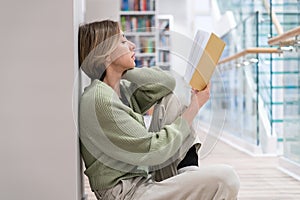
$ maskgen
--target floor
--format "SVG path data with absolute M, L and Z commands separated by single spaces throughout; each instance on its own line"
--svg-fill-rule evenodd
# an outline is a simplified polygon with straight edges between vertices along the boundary
M 232 165 L 235 168 L 240 178 L 241 184 L 238 200 L 300 200 L 300 182 L 284 173 L 277 168 L 278 157 L 254 157 L 240 151 L 219 140 L 214 149 L 201 161 L 201 165 L 219 164 L 219 163 Z M 86 180 L 85 188 L 87 196 L 87 200 L 97 200 L 91 191 Z
M 219 163 L 228 164 L 235 168 L 240 178 L 241 185 L 239 195 L 239 200 L 300 200 L 300 181 L 293 178 L 284 173 L 277 168 L 278 164 L 278 157 L 254 157 L 242 152 L 237 150 L 225 143 L 219 141 L 214 149 L 211 154 L 204 159 L 201 163 L 203 165 L 215 164 Z

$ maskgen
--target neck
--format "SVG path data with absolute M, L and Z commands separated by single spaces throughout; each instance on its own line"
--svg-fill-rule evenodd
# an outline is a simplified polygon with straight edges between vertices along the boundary
M 119 97 L 120 95 L 120 81 L 122 77 L 122 73 L 120 72 L 114 71 L 112 67 L 108 67 L 106 70 L 106 75 L 103 81 L 104 82 L 112 88 L 118 95 Z

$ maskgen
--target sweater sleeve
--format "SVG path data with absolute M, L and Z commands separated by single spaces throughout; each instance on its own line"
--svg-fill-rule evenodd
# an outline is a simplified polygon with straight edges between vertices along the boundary
M 116 96 L 115 93 L 111 92 L 107 93 L 107 91 L 100 88 L 98 88 L 95 93 L 95 109 L 98 122 L 100 126 L 101 133 L 104 137 L 100 139 L 92 141 L 98 146 L 99 150 L 117 160 L 133 165 L 144 166 L 157 165 L 163 163 L 175 154 L 191 131 L 189 125 L 183 118 L 179 117 L 171 124 L 164 127 L 158 132 L 150 132 L 143 126 L 142 121 L 143 120 L 142 116 L 123 104 Z M 98 140 L 100 143 L 96 144 Z
M 136 68 L 132 70 L 127 71 L 123 78 L 127 80 L 131 83 L 128 89 L 131 94 L 131 102 L 136 103 L 139 109 L 140 113 L 144 114 L 148 109 L 160 99 L 168 94 L 174 90 L 176 82 L 173 76 L 157 67 L 152 67 L 150 68 Z

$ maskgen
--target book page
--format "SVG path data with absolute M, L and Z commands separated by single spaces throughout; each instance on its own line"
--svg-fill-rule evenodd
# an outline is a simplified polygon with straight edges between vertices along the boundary
M 190 51 L 188 61 L 187 59 L 187 64 L 186 71 L 184 77 L 185 81 L 186 81 L 189 83 L 197 66 L 207 42 L 209 39 L 209 33 L 201 30 L 198 30 L 194 38 L 194 40 Z

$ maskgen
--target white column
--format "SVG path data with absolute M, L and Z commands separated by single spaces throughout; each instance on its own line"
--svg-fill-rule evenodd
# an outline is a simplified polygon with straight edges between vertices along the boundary
M 76 64 L 75 50 L 76 42 L 76 30 L 74 16 L 79 18 L 79 12 L 72 13 L 78 0 L 71 1 L 47 0 L 40 1 L 28 0 L 26 1 L 5 1 L 0 9 L 1 34 L 0 41 L 1 46 L 0 89 L 1 93 L 0 104 L 0 155 L 1 159 L 0 182 L 0 193 L 1 199 L 17 200 L 21 199 L 40 200 L 66 199 L 71 200 L 79 199 L 78 188 L 78 160 L 77 137 L 72 110 L 72 98 L 74 75 L 74 68 Z

